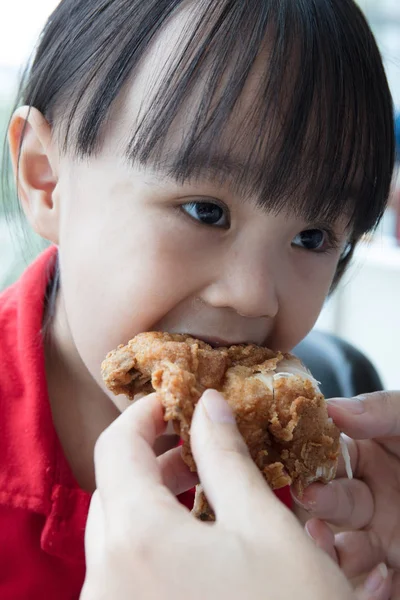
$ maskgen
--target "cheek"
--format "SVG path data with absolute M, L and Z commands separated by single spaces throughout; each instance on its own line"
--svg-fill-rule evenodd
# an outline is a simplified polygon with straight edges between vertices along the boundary
M 110 216 L 103 213 L 92 215 L 90 222 L 84 210 L 76 214 L 71 211 L 64 225 L 64 233 L 60 240 L 60 255 L 61 283 L 68 323 L 73 341 L 83 361 L 95 378 L 99 379 L 99 366 L 107 352 L 142 331 L 148 330 L 184 298 L 192 294 L 195 283 L 190 275 L 194 258 L 193 253 L 183 239 L 177 239 L 163 222 L 157 226 L 152 218 L 148 218 L 140 212 Z
M 312 260 L 298 264 L 286 281 L 280 297 L 280 306 L 279 315 L 274 328 L 273 345 L 276 349 L 287 352 L 292 350 L 310 331 L 318 318 L 330 289 L 337 266 L 337 260 L 332 257 L 324 256 L 319 261 L 317 256 Z

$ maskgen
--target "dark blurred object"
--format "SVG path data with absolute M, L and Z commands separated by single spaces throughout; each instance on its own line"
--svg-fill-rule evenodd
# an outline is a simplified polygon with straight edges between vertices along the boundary
M 326 398 L 341 397 L 351 397 L 359 394 L 372 392 L 384 389 L 381 380 L 376 370 L 370 361 L 359 351 L 351 345 L 337 337 L 327 333 L 316 331 L 312 331 L 293 351 L 298 356 L 310 370 L 315 378 L 321 383 L 321 390 Z
M 393 192 L 393 203 L 396 213 L 397 217 L 396 230 L 396 236 L 397 242 L 400 246 L 400 183 L 398 183 Z
M 395 115 L 395 133 L 396 155 L 396 164 L 394 174 L 393 184 L 392 188 L 391 197 L 389 200 L 389 206 L 391 205 L 394 210 L 395 214 L 396 226 L 395 224 L 396 231 L 395 235 L 397 240 L 397 243 L 400 244 L 400 171 L 400 114 L 398 111 Z

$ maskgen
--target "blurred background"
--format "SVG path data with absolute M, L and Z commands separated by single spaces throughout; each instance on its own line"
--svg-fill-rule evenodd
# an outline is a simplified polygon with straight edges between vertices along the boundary
M 328 302 L 317 324 L 318 329 L 336 334 L 363 352 L 374 364 L 382 380 L 384 386 L 388 389 L 400 389 L 400 353 L 398 345 L 400 338 L 400 169 L 397 161 L 389 206 L 382 222 L 377 232 L 358 247 L 354 262 L 337 291 Z M 397 157 L 400 161 L 400 0 L 358 0 L 359 4 L 367 18 L 378 42 L 384 62 L 395 105 L 396 116 Z
M 339 336 L 361 350 L 374 364 L 386 388 L 400 389 L 400 352 L 397 345 L 400 340 L 400 169 L 397 168 L 389 206 L 379 230 L 360 245 L 353 264 L 339 288 L 328 301 L 316 327 Z M 0 155 L 3 150 L 3 143 L 21 72 L 29 57 L 45 20 L 57 4 L 59 0 L 15 0 L 8 2 L 0 1 Z M 10 192 L 7 185 L 0 190 L 0 290 L 15 281 L 25 267 L 44 246 L 43 242 L 32 234 L 23 224 L 14 193 Z M 359 0 L 359 4 L 366 15 L 374 32 L 381 50 L 398 115 L 400 114 L 400 0 Z M 400 115 L 397 120 L 397 137 L 400 151 Z

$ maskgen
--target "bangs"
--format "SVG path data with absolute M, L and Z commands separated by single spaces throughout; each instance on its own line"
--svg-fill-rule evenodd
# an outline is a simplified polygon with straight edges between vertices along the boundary
M 259 204 L 272 212 L 292 211 L 309 221 L 334 221 L 345 215 L 356 236 L 371 228 L 380 218 L 391 177 L 390 156 L 393 133 L 390 102 L 370 73 L 379 69 L 382 80 L 386 77 L 378 59 L 374 65 L 369 64 L 376 48 L 365 46 L 365 25 L 362 16 L 357 24 L 346 11 L 347 2 L 341 3 L 342 12 L 325 2 L 310 3 L 306 12 L 301 3 L 280 0 L 275 2 L 202 2 L 202 11 L 197 4 L 194 33 L 186 32 L 177 47 L 173 64 L 168 68 L 144 116 L 134 129 L 127 154 L 131 161 L 151 165 L 182 183 L 188 180 L 205 178 L 232 185 L 243 195 L 256 196 Z M 170 144 L 177 128 L 181 133 L 180 144 Z M 190 114 L 181 128 L 181 114 Z M 376 114 L 376 106 L 386 104 L 385 109 Z M 381 156 L 383 144 L 387 148 L 385 156 Z
M 198 0 L 194 2 L 148 0 L 144 2 L 130 1 L 103 2 L 103 16 L 115 29 L 104 34 L 92 14 L 86 25 L 91 36 L 98 39 L 98 46 L 86 55 L 82 39 L 78 45 L 82 58 L 70 77 L 76 85 L 73 100 L 65 111 L 65 147 L 71 144 L 78 157 L 89 156 L 101 148 L 101 131 L 122 88 L 132 81 L 150 46 L 182 7 L 190 12 L 180 37 L 139 117 L 132 125 L 126 150 L 126 158 L 134 164 L 149 165 L 182 183 L 191 180 L 212 179 L 221 184 L 228 182 L 245 197 L 255 196 L 259 204 L 272 212 L 292 211 L 310 221 L 332 221 L 346 217 L 355 238 L 374 227 L 382 215 L 389 191 L 394 158 L 393 112 L 390 93 L 377 46 L 362 14 L 351 0 L 298 0 Z M 53 101 L 66 96 L 59 75 Z M 120 7 L 111 20 L 110 5 Z M 56 114 L 49 105 L 47 115 Z

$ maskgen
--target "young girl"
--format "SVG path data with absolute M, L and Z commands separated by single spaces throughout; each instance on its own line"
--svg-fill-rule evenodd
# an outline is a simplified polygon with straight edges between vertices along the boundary
M 1 598 L 78 598 L 85 574 L 83 537 L 91 492 L 96 488 L 93 455 L 96 440 L 127 406 L 125 399 L 110 397 L 101 381 L 100 364 L 108 351 L 143 331 L 187 332 L 215 345 L 252 342 L 288 352 L 311 330 L 326 297 L 344 271 L 361 236 L 375 226 L 384 211 L 393 167 L 393 123 L 391 99 L 377 46 L 363 16 L 351 0 L 294 1 L 290 0 L 202 0 L 182 2 L 175 0 L 62 0 L 46 25 L 9 128 L 10 149 L 20 200 L 31 227 L 53 244 L 0 299 L 0 390 L 2 417 L 0 492 Z M 167 450 L 176 440 L 166 437 L 159 440 L 158 453 Z M 178 494 L 194 484 L 187 478 L 173 490 Z

